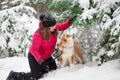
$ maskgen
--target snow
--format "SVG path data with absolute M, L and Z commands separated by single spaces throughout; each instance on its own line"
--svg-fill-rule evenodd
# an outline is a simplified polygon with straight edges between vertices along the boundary
M 44 74 L 46 75 L 42 78 L 38 80 L 120 80 L 120 75 L 119 77 L 120 71 L 120 60 L 114 60 L 103 64 L 102 66 L 98 66 L 93 63 L 89 62 L 83 65 L 79 64 L 78 64 L 73 67 L 58 68 L 57 70 L 49 72 L 48 74 Z M 11 57 L 7 58 L 0 59 L 0 80 L 5 80 L 10 71 L 13 70 L 19 72 L 29 72 L 30 70 L 28 62 L 27 57 L 12 57 L 10 58 Z
M 4 36 L 0 36 L 1 41 L 0 42 L 1 49 L 2 48 L 6 47 L 6 42 Z
M 95 14 L 97 12 L 96 9 L 88 9 L 90 10 L 86 10 L 81 14 L 83 15 L 81 15 L 83 20 L 88 19 L 86 18 L 91 19 L 93 18 L 93 14 Z
M 114 52 L 112 51 L 108 51 L 108 55 L 107 53 L 108 56 L 113 56 L 114 54 Z
M 89 0 L 79 0 L 80 6 L 85 9 L 88 9 L 90 5 L 90 4 Z

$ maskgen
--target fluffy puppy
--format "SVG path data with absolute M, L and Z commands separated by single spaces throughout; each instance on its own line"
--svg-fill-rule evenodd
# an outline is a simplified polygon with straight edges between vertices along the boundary
M 75 57 L 80 63 L 84 63 L 83 58 L 80 47 L 79 42 L 78 43 L 77 39 L 73 39 L 73 36 L 68 34 L 64 34 L 62 37 L 58 47 L 58 52 L 60 56 L 61 54 L 60 59 L 60 66 L 63 67 L 67 66 L 69 63 L 70 68 L 72 66 L 74 66 L 75 62 Z

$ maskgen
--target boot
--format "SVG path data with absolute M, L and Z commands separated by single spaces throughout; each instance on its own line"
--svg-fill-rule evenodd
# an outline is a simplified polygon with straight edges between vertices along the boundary
M 34 79 L 31 72 L 27 72 L 29 73 L 25 73 L 25 80 L 37 80 L 35 77 Z
M 13 71 L 11 71 L 8 76 L 6 80 L 16 80 L 16 76 L 14 75 L 17 74 Z
M 20 72 L 20 73 L 12 71 L 11 71 L 8 76 L 6 80 L 25 80 L 24 74 L 26 74 L 24 72 Z
M 32 73 L 31 72 L 27 73 L 23 72 L 17 72 L 11 71 L 8 76 L 6 80 L 37 80 L 37 79 L 32 77 Z
M 33 78 L 31 73 L 19 72 L 17 72 L 11 71 L 8 76 L 6 80 L 38 80 L 34 78 Z

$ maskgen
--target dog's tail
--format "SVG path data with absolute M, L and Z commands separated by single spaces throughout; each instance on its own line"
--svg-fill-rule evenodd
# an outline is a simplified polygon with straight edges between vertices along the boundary
M 84 64 L 84 62 L 82 52 L 80 46 L 80 44 L 77 38 L 75 38 L 74 41 L 74 47 L 75 55 L 78 59 L 80 63 Z

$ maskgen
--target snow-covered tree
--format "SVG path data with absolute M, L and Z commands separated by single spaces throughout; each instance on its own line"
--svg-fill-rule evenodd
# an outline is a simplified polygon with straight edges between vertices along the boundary
M 69 18 L 70 17 L 77 16 L 77 18 L 73 21 L 72 29 L 69 29 L 68 32 L 71 32 L 71 31 L 71 30 L 75 30 L 73 28 L 77 29 L 71 33 L 74 33 L 77 38 L 79 38 L 80 43 L 82 48 L 82 50 L 85 55 L 86 56 L 90 56 L 88 60 L 86 61 L 90 60 L 89 61 L 91 60 L 92 62 L 92 57 L 93 53 L 95 54 L 98 50 L 99 48 L 98 47 L 100 46 L 98 42 L 99 42 L 100 39 L 97 37 L 101 34 L 98 33 L 100 32 L 99 28 L 98 23 L 100 19 L 100 17 L 98 17 L 101 13 L 98 12 L 95 7 L 96 7 L 96 4 L 90 3 L 90 1 L 88 0 L 72 0 L 74 1 L 66 0 L 64 1 L 56 0 L 50 5 L 50 9 L 52 9 L 59 14 L 56 14 L 58 20 L 64 20 Z M 96 39 L 96 41 L 93 40 Z M 94 27 L 91 27 L 92 26 Z M 95 44 L 97 45 L 94 45 Z
M 36 10 L 37 14 L 35 15 L 38 19 L 39 17 L 40 14 L 45 12 L 48 11 L 48 3 L 53 0 L 28 0 L 30 1 L 30 5 Z
M 38 21 L 34 16 L 35 13 L 36 15 L 36 11 L 31 7 L 26 5 L 29 4 L 29 0 L 5 0 L 1 3 L 2 5 L 2 10 L 0 12 L 1 16 L 0 14 L 0 41 L 1 39 L 0 44 L 0 54 L 3 55 L 14 56 L 14 55 L 23 54 L 24 52 L 24 56 L 28 50 L 26 49 L 29 47 L 31 39 L 31 36 L 34 30 L 38 25 Z
M 83 0 L 63 0 L 65 1 L 59 0 L 54 0 L 50 6 L 50 9 L 53 10 L 58 20 L 63 20 L 76 15 L 77 17 L 77 18 L 74 22 L 72 26 L 72 28 L 76 28 L 78 30 L 74 31 L 73 31 L 79 39 L 82 46 L 83 53 L 91 56 L 91 60 L 97 61 L 99 62 L 100 60 L 100 64 L 106 61 L 114 59 L 118 59 L 120 56 L 120 22 L 119 18 L 120 14 L 120 0 Z
M 103 39 L 101 40 L 101 44 L 102 48 L 98 54 L 97 56 L 99 57 L 98 60 L 99 61 L 102 63 L 107 61 L 120 58 L 120 18 L 119 20 L 120 16 L 120 0 L 103 0 L 99 1 L 96 2 L 99 2 L 99 11 L 103 11 L 103 15 L 101 23 L 101 28 L 103 32 L 104 30 Z

